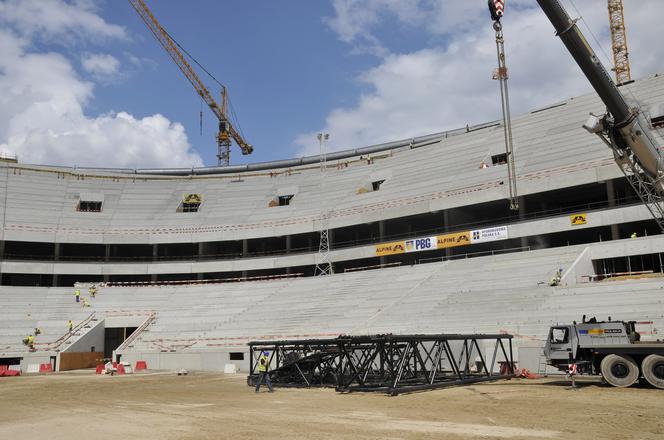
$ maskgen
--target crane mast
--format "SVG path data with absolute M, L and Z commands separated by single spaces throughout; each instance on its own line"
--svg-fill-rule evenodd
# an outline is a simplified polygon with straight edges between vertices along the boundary
M 617 85 L 621 85 L 631 81 L 631 74 L 624 17 L 623 0 L 608 0 L 608 10 L 612 43 L 612 48 L 616 81 Z
M 153 35 L 189 81 L 199 95 L 212 111 L 219 122 L 219 130 L 217 134 L 217 150 L 218 166 L 228 166 L 230 162 L 230 153 L 231 139 L 235 140 L 243 155 L 252 154 L 253 146 L 247 143 L 231 123 L 228 117 L 228 94 L 226 88 L 222 86 L 221 95 L 221 105 L 219 105 L 192 67 L 178 48 L 175 42 L 161 25 L 147 6 L 144 0 L 128 0 Z
M 607 107 L 607 113 L 601 116 L 592 115 L 583 128 L 597 135 L 611 148 L 616 162 L 632 187 L 652 214 L 660 229 L 664 232 L 664 160 L 651 130 L 649 121 L 639 108 L 629 106 L 606 70 L 586 40 L 576 24 L 576 20 L 572 20 L 557 0 L 536 0 L 554 27 L 556 32 L 594 89 Z

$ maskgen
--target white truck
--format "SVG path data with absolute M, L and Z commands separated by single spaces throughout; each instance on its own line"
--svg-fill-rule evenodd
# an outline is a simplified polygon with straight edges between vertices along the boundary
M 576 370 L 577 374 L 601 375 L 608 384 L 618 387 L 630 387 L 642 377 L 655 388 L 664 389 L 664 341 L 641 342 L 639 333 L 635 329 L 636 321 L 598 321 L 594 318 L 587 321 L 584 316 L 583 322 L 578 324 L 575 322 L 571 325 L 558 325 L 551 327 L 544 349 L 548 364 L 562 371 Z

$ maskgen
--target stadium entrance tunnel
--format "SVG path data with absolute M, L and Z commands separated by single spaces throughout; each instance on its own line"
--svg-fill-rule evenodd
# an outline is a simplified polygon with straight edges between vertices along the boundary
M 111 358 L 114 350 L 118 348 L 137 330 L 138 326 L 131 327 L 106 327 L 104 335 L 104 358 Z

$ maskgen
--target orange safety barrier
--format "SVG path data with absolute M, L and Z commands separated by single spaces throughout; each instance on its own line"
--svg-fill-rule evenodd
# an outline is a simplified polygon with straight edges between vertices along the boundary
M 45 363 L 47 364 L 40 364 L 39 372 L 42 373 L 48 372 L 52 372 L 52 365 L 49 363 Z
M 16 376 L 20 376 L 21 371 L 9 370 L 0 370 L 0 377 L 7 377 Z
M 8 371 L 9 369 L 8 365 L 0 365 L 0 372 L 4 371 Z
M 102 364 L 100 364 L 96 366 L 95 374 L 102 374 L 103 370 L 104 372 L 105 366 Z
M 137 360 L 135 367 L 135 371 L 147 370 L 147 366 L 146 361 L 139 360 L 138 362 Z
M 117 374 L 120 375 L 124 375 L 125 373 L 125 369 L 123 364 L 119 363 L 118 362 L 116 369 L 117 367 Z

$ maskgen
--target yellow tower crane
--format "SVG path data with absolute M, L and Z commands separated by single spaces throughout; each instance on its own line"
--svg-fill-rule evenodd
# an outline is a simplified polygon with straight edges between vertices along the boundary
M 221 105 L 219 105 L 180 51 L 176 42 L 160 24 L 147 6 L 144 0 L 128 0 L 151 32 L 182 72 L 215 115 L 219 122 L 219 130 L 217 136 L 217 144 L 218 148 L 217 157 L 219 166 L 228 166 L 230 162 L 230 153 L 231 139 L 235 140 L 243 155 L 252 154 L 253 146 L 247 143 L 231 123 L 228 117 L 228 96 L 226 87 L 222 86 L 221 95 Z
M 631 81 L 631 74 L 624 16 L 623 0 L 608 0 L 608 9 L 611 35 L 612 39 L 612 48 L 614 63 L 614 68 L 617 85 L 621 85 Z

